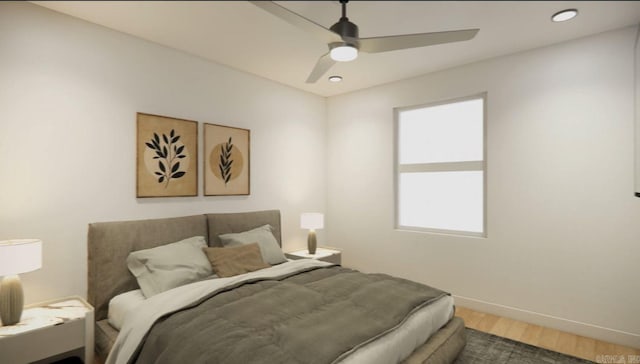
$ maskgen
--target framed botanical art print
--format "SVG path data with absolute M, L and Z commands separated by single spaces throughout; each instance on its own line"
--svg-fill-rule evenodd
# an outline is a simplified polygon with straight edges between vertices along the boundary
M 137 197 L 163 197 L 198 196 L 198 159 L 197 155 L 198 125 L 196 121 L 185 120 L 162 116 L 137 113 Z
M 250 195 L 250 130 L 238 128 L 204 123 L 204 194 L 208 196 L 231 195 Z

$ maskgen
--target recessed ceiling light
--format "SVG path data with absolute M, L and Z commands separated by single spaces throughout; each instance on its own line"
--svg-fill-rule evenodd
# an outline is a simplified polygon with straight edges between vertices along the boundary
M 554 22 L 561 22 L 569 20 L 573 18 L 578 15 L 578 10 L 576 9 L 565 9 L 554 14 L 550 19 Z
M 343 78 L 341 76 L 337 75 L 333 75 L 328 78 L 329 81 L 334 83 L 341 82 Z

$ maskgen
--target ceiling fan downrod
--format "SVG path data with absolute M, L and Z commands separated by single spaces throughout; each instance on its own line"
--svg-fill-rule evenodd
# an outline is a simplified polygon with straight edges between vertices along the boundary
M 339 21 L 330 27 L 330 30 L 340 35 L 346 43 L 357 47 L 357 38 L 359 37 L 359 33 L 357 25 L 349 21 L 348 17 L 346 15 L 346 5 L 348 2 L 348 0 L 340 0 L 342 7 L 342 16 Z M 345 38 L 354 38 L 347 43 Z
M 347 16 L 346 15 L 346 5 L 348 2 L 348 0 L 340 0 L 341 5 L 342 9 L 342 15 L 341 19 L 345 19 L 348 20 Z

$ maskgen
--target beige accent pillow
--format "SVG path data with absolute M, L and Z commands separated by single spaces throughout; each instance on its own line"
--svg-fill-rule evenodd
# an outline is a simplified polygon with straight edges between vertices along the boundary
M 212 274 L 211 265 L 202 250 L 207 244 L 203 236 L 196 236 L 176 242 L 148 249 L 131 252 L 127 259 L 127 266 L 136 279 L 145 297 L 147 298 L 170 289 L 208 277 Z
M 271 265 L 282 263 L 287 261 L 277 241 L 272 232 L 272 227 L 268 224 L 248 231 L 237 233 L 231 233 L 219 235 L 219 237 L 224 247 L 232 247 L 256 243 L 258 244 L 262 255 L 263 261 Z
M 259 246 L 256 242 L 251 244 L 243 245 L 234 247 L 224 248 L 209 247 L 203 249 L 211 264 L 213 271 L 220 277 L 228 277 L 254 271 L 261 269 L 270 267 L 271 265 L 264 263 Z

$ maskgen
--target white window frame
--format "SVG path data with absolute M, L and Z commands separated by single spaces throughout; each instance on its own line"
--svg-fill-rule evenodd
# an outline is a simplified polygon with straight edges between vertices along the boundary
M 457 98 L 438 101 L 414 106 L 394 108 L 394 186 L 395 226 L 396 230 L 401 230 L 452 235 L 458 235 L 483 238 L 487 238 L 487 119 L 487 92 Z M 400 142 L 399 137 L 400 113 L 406 111 L 473 100 L 481 99 L 483 103 L 483 161 L 440 162 L 419 164 L 399 164 L 399 156 Z M 407 226 L 400 225 L 400 208 L 399 204 L 400 188 L 400 179 L 401 173 L 414 172 L 448 172 L 451 171 L 483 171 L 483 187 L 482 232 L 477 232 Z

